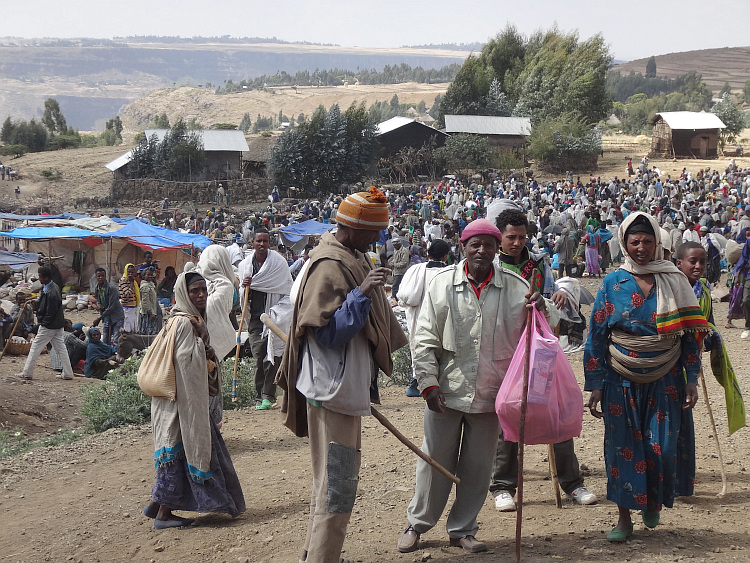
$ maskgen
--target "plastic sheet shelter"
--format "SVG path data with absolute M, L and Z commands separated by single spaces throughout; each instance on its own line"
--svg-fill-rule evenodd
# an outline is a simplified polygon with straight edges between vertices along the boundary
M 279 228 L 279 232 L 284 245 L 291 248 L 296 252 L 301 251 L 307 243 L 307 237 L 311 236 L 320 235 L 337 226 L 333 224 L 324 224 L 312 219 L 300 223 L 297 223 Z
M 211 242 L 208 238 L 148 225 L 135 220 L 112 232 L 99 232 L 71 227 L 26 227 L 0 233 L 0 237 L 18 240 L 20 248 L 28 252 L 43 253 L 48 256 L 60 258 L 54 262 L 61 272 L 64 282 L 85 289 L 90 288 L 96 268 L 103 267 L 108 273 L 109 281 L 115 283 L 122 277 L 124 266 L 129 263 L 142 264 L 144 250 L 152 250 L 162 272 L 169 266 L 173 266 L 178 273 L 182 271 L 184 264 L 192 259 L 191 252 L 195 249 L 205 248 Z M 28 271 L 33 275 L 38 268 L 33 264 Z

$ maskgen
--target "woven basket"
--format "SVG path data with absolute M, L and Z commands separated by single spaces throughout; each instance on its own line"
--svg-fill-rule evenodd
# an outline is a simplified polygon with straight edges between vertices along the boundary
M 24 343 L 17 343 L 11 341 L 8 346 L 8 353 L 11 355 L 28 355 L 31 347 L 31 342 Z

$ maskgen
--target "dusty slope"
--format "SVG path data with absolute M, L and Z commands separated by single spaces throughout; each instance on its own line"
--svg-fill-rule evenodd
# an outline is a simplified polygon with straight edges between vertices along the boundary
M 181 117 L 187 121 L 195 116 L 204 127 L 219 123 L 239 124 L 244 114 L 248 113 L 254 123 L 258 114 L 264 117 L 278 116 L 280 110 L 288 117 L 297 117 L 302 111 L 308 118 L 318 106 L 322 105 L 327 109 L 336 102 L 343 111 L 353 103 L 358 104 L 365 102 L 367 108 L 377 101 L 390 101 L 395 93 L 401 103 L 417 103 L 424 101 L 427 108 L 431 107 L 437 94 L 445 94 L 448 84 L 405 83 L 390 85 L 355 85 L 332 87 L 300 87 L 295 90 L 290 87 L 275 87 L 265 91 L 254 90 L 240 94 L 218 95 L 211 90 L 188 87 L 155 90 L 129 105 L 122 114 L 123 125 L 128 132 L 142 130 L 154 116 L 166 113 L 172 123 Z
M 745 83 L 750 77 L 750 47 L 737 47 L 733 48 L 699 50 L 655 56 L 658 76 L 673 78 L 683 75 L 690 70 L 694 70 L 701 74 L 704 82 L 716 93 L 727 81 L 734 91 L 741 91 Z M 633 71 L 645 74 L 645 68 L 648 59 L 639 59 L 619 65 L 616 69 L 625 74 Z
M 69 446 L 36 451 L 20 458 L 0 461 L 0 510 L 4 515 L 0 551 L 5 562 L 73 561 L 296 562 L 305 532 L 310 484 L 308 441 L 296 438 L 280 425 L 278 412 L 228 412 L 223 432 L 247 497 L 248 512 L 233 522 L 222 516 L 204 515 L 193 529 L 157 532 L 140 512 L 149 495 L 153 478 L 152 443 L 148 427 L 112 430 Z M 588 508 L 565 503 L 562 510 L 555 509 L 551 484 L 546 479 L 546 447 L 528 447 L 523 534 L 524 561 L 613 561 L 660 562 L 686 560 L 705 561 L 748 561 L 750 540 L 743 515 L 750 507 L 750 479 L 746 473 L 750 445 L 745 428 L 727 439 L 723 395 L 710 374 L 707 383 L 720 433 L 731 493 L 723 500 L 715 498 L 720 488 L 718 463 L 705 405 L 701 399 L 695 412 L 698 470 L 696 496 L 678 501 L 674 509 L 664 512 L 661 526 L 651 532 L 636 520 L 634 539 L 623 545 L 609 545 L 604 534 L 615 523 L 615 507 L 606 500 Z M 512 560 L 516 516 L 496 512 L 489 497 L 480 515 L 480 539 L 487 541 L 492 551 L 483 555 L 466 555 L 456 548 L 448 548 L 443 520 L 423 538 L 425 548 L 413 554 L 397 554 L 394 544 L 405 523 L 405 510 L 413 491 L 415 458 L 373 419 L 363 421 L 363 464 L 358 498 L 345 545 L 346 555 L 358 561 L 419 561 L 428 556 L 439 561 Z M 76 404 L 78 388 L 97 383 L 77 378 L 71 382 L 57 381 L 48 369 L 39 367 L 34 383 L 10 385 L 0 380 L 0 414 L 45 400 L 51 412 L 57 404 Z M 576 446 L 580 462 L 590 468 L 585 484 L 603 498 L 606 484 L 602 451 L 603 426 L 586 414 L 582 436 Z M 422 399 L 407 399 L 399 387 L 384 390 L 382 411 L 417 444 L 422 436 Z M 739 330 L 723 330 L 743 389 L 750 389 L 747 344 L 739 339 Z M 74 412 L 68 411 L 57 420 L 58 426 L 75 425 Z M 578 378 L 582 382 L 581 353 L 570 357 Z M 0 362 L 0 377 L 18 366 Z M 726 303 L 716 309 L 717 320 L 726 315 Z M 583 281 L 594 292 L 596 279 Z M 44 355 L 39 366 L 48 365 Z

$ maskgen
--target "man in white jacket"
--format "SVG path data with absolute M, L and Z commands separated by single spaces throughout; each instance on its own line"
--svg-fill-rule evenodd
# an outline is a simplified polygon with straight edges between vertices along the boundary
M 478 530 L 477 518 L 486 498 L 500 428 L 495 408 L 495 398 L 521 336 L 527 307 L 533 303 L 549 317 L 551 326 L 555 326 L 559 319 L 556 307 L 538 293 L 532 294 L 526 281 L 520 276 L 492 263 L 502 238 L 499 229 L 485 218 L 473 221 L 464 229 L 461 240 L 465 244 L 467 258 L 456 265 L 440 270 L 430 284 L 417 322 L 414 364 L 420 390 L 425 399 L 423 451 L 458 477 L 461 483 L 447 518 L 450 545 L 474 553 L 488 550 L 475 536 Z M 415 494 L 407 509 L 408 525 L 397 542 L 398 552 L 407 553 L 418 549 L 421 534 L 433 528 L 443 513 L 452 488 L 451 481 L 420 459 L 417 463 Z
M 430 247 L 428 251 L 429 261 L 412 266 L 406 272 L 400 285 L 397 295 L 398 302 L 405 310 L 408 330 L 410 350 L 414 358 L 415 334 L 417 321 L 426 290 L 432 280 L 439 271 L 446 266 L 447 257 L 450 251 L 450 245 L 442 239 L 437 239 Z M 410 397 L 419 397 L 420 393 L 418 388 L 416 376 L 414 374 L 405 394 Z

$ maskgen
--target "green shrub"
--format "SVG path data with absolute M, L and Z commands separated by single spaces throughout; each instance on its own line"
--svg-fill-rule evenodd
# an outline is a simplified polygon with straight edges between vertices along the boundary
M 225 360 L 222 364 L 222 387 L 223 405 L 225 410 L 237 409 L 254 405 L 257 396 L 254 382 L 255 360 L 250 358 L 244 358 L 238 363 L 237 378 L 237 402 L 232 402 L 231 398 L 231 394 L 234 365 L 234 358 Z
M 106 380 L 100 383 L 93 382 L 85 388 L 81 412 L 88 420 L 88 429 L 94 432 L 101 432 L 108 429 L 130 424 L 142 424 L 150 421 L 151 407 L 151 399 L 140 390 L 137 381 L 137 374 L 143 356 L 132 356 L 120 367 L 107 374 Z M 238 365 L 237 403 L 231 400 L 232 377 L 234 368 L 234 359 L 227 359 L 222 364 L 222 390 L 224 410 L 236 409 L 253 405 L 256 397 L 254 381 L 255 361 L 246 357 Z
M 378 386 L 381 388 L 394 385 L 399 386 L 407 386 L 410 382 L 412 378 L 412 365 L 409 345 L 401 348 L 392 354 L 393 366 L 393 372 L 391 377 L 387 378 L 381 370 L 378 375 Z
M 0 147 L 0 156 L 9 156 L 20 157 L 26 154 L 29 150 L 28 146 L 21 144 L 13 144 Z
M 61 171 L 56 169 L 55 170 L 49 169 L 43 169 L 40 173 L 43 177 L 51 181 L 56 181 L 61 179 L 62 175 Z
M 150 421 L 150 398 L 141 391 L 136 380 L 137 372 L 143 356 L 134 356 L 125 361 L 123 365 L 107 374 L 105 381 L 99 383 L 93 382 L 84 389 L 84 398 L 81 412 L 88 420 L 88 428 L 94 432 L 101 432 L 108 429 L 130 424 L 141 424 Z

